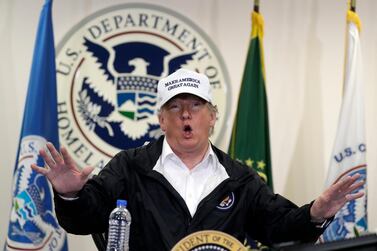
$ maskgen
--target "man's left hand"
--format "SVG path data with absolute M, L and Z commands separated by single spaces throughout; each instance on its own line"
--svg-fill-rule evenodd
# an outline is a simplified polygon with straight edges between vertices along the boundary
M 361 176 L 359 173 L 354 175 L 345 177 L 332 185 L 321 194 L 314 202 L 310 210 L 311 217 L 313 222 L 321 223 L 330 218 L 334 216 L 347 202 L 364 196 L 364 191 L 359 191 L 355 193 L 354 191 L 363 186 L 365 182 L 364 180 L 358 181 Z

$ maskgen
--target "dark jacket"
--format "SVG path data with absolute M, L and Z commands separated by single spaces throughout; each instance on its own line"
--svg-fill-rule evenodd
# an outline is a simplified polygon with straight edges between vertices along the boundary
M 158 141 L 139 148 L 123 151 L 117 154 L 98 175 L 89 180 L 79 193 L 79 199 L 72 201 L 66 201 L 55 195 L 55 209 L 60 224 L 67 232 L 75 234 L 85 234 L 106 232 L 108 228 L 108 218 L 118 199 L 128 199 L 128 208 L 132 217 L 130 237 L 130 250 L 169 250 L 181 239 L 191 233 L 201 230 L 219 230 L 232 235 L 243 242 L 246 233 L 265 244 L 296 240 L 307 241 L 315 241 L 322 232 L 310 222 L 310 204 L 298 207 L 288 200 L 279 195 L 273 194 L 269 188 L 252 169 L 232 159 L 225 153 L 213 146 L 212 147 L 220 162 L 225 168 L 230 178 L 225 180 L 201 201 L 194 216 L 192 218 L 184 201 L 177 192 L 160 173 L 152 170 L 162 151 L 163 136 Z

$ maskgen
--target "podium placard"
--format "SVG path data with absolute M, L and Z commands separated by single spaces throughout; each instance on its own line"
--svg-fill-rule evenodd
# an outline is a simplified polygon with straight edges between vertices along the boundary
M 187 236 L 181 240 L 173 247 L 172 251 L 209 251 L 213 250 L 220 251 L 247 251 L 246 247 L 242 245 L 242 243 L 238 240 L 232 236 L 223 232 L 212 230 L 206 230 L 202 231 L 198 231 Z

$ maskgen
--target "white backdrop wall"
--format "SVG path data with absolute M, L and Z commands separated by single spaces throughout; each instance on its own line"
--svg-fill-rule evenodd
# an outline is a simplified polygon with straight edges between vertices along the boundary
M 265 19 L 265 38 L 264 43 L 271 140 L 271 148 L 275 191 L 286 196 L 299 205 L 315 198 L 324 188 L 324 184 L 336 131 L 341 101 L 344 54 L 346 0 L 261 0 L 261 11 Z M 0 0 L 0 118 L 0 168 L 0 246 L 2 246 L 6 235 L 11 199 L 11 190 L 12 176 L 23 113 L 24 104 L 37 25 L 43 0 Z M 189 18 L 206 32 L 218 47 L 228 68 L 232 85 L 233 104 L 230 114 L 219 114 L 228 118 L 229 124 L 225 136 L 219 146 L 226 151 L 230 133 L 230 126 L 235 113 L 236 102 L 244 65 L 251 27 L 250 14 L 252 7 L 252 0 L 193 0 L 189 1 L 169 0 L 145 0 L 141 2 L 153 3 L 172 9 Z M 377 0 L 365 0 L 357 2 L 357 11 L 363 23 L 361 38 L 364 68 L 368 175 L 369 197 L 369 229 L 376 231 L 377 225 L 377 195 L 377 135 L 374 130 L 377 126 L 377 29 L 375 22 L 377 11 Z M 56 44 L 80 20 L 100 9 L 121 3 L 130 2 L 125 0 L 54 0 L 53 16 Z M 70 250 L 95 250 L 90 238 L 69 235 Z

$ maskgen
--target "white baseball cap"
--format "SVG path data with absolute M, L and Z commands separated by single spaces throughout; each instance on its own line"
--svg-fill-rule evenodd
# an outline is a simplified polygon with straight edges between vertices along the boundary
M 212 103 L 212 97 L 211 88 L 208 77 L 206 75 L 198 73 L 197 72 L 185 69 L 180 69 L 165 78 L 160 79 L 158 83 L 157 94 L 157 108 L 159 109 L 169 100 L 175 96 L 182 93 L 186 93 L 195 95 L 207 101 L 208 102 Z

